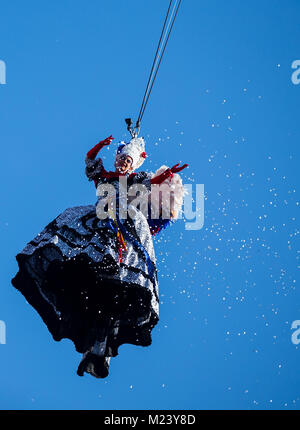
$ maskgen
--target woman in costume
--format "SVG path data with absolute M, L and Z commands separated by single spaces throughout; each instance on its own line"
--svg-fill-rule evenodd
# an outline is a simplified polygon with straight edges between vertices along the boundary
M 67 209 L 43 229 L 16 257 L 20 270 L 11 282 L 38 312 L 56 341 L 66 338 L 72 339 L 77 351 L 83 355 L 76 374 L 83 376 L 84 372 L 101 379 L 108 375 L 110 359 L 118 354 L 119 346 L 126 343 L 143 346 L 151 345 L 151 331 L 159 320 L 157 271 L 152 237 L 176 218 L 181 207 L 184 194 L 181 178 L 177 173 L 188 166 L 178 164 L 170 168 L 163 166 L 154 174 L 145 172 L 135 172 L 143 163 L 146 157 L 144 140 L 134 135 L 129 143 L 122 142 L 118 147 L 115 162 L 115 171 L 106 171 L 100 158 L 96 158 L 99 151 L 113 141 L 112 135 L 99 143 L 86 154 L 86 177 L 96 185 L 98 200 L 96 205 L 80 206 Z M 142 185 L 160 215 L 154 219 L 139 208 L 126 196 L 125 200 L 131 210 L 131 216 L 119 217 L 121 196 L 133 185 Z M 162 216 L 161 199 L 157 195 L 151 199 L 152 185 L 159 185 L 163 183 L 170 187 L 171 195 L 169 210 L 169 219 Z M 102 189 L 111 185 L 115 191 L 115 207 Z M 120 179 L 126 179 L 125 191 Z M 102 217 L 105 208 L 107 217 Z

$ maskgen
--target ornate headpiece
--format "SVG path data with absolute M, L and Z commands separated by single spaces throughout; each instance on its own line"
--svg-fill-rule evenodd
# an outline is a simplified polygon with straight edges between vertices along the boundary
M 145 151 L 145 142 L 143 138 L 134 137 L 131 141 L 127 143 L 123 141 L 121 142 L 120 143 L 117 150 L 116 157 L 117 158 L 122 155 L 125 154 L 131 157 L 133 161 L 132 167 L 133 169 L 134 170 L 140 167 L 143 163 L 144 162 L 147 155 Z

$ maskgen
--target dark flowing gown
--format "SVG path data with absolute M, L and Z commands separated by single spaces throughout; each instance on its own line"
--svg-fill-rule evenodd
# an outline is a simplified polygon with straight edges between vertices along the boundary
M 81 376 L 86 372 L 102 379 L 108 375 L 110 358 L 118 355 L 118 348 L 123 344 L 132 344 L 146 347 L 152 343 L 151 332 L 159 319 L 159 302 L 156 263 L 151 232 L 147 218 L 139 209 L 135 209 L 135 218 L 118 219 L 118 226 L 109 218 L 102 220 L 97 217 L 96 205 L 91 205 L 68 208 L 44 228 L 16 257 L 20 269 L 11 283 L 21 292 L 41 317 L 56 342 L 66 337 L 72 340 L 77 351 L 84 354 L 76 372 Z M 86 173 L 90 181 L 98 178 L 101 167 L 101 159 L 88 161 Z M 128 185 L 135 183 L 143 184 L 150 193 L 151 187 L 151 174 L 140 172 L 128 181 Z M 120 245 L 117 230 L 122 232 L 127 248 L 120 260 Z M 99 182 L 111 184 L 118 189 L 119 178 L 103 179 Z

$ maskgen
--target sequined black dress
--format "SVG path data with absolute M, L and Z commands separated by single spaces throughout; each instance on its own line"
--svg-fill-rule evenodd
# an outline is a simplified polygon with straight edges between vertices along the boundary
M 158 287 L 155 257 L 152 236 L 147 219 L 142 212 L 135 208 L 135 218 L 118 219 L 118 226 L 109 218 L 102 220 L 96 216 L 96 205 L 74 207 L 67 209 L 45 227 L 16 257 L 20 270 L 11 282 L 24 296 L 40 315 L 55 340 L 59 341 L 64 338 L 72 339 L 77 351 L 84 354 L 77 372 L 81 376 L 85 371 L 99 378 L 107 376 L 110 359 L 118 354 L 119 346 L 126 343 L 143 346 L 151 345 L 151 331 L 159 320 L 158 301 Z M 141 183 L 150 191 L 150 174 L 141 172 L 130 177 L 127 184 Z M 101 159 L 87 161 L 87 175 L 90 180 L 95 179 L 101 168 Z M 118 187 L 118 177 L 102 177 L 101 181 Z M 126 246 L 121 258 L 118 231 L 122 233 Z

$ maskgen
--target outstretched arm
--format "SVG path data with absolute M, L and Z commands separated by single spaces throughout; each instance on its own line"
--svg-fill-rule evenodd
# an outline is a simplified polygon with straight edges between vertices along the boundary
M 94 181 L 96 188 L 99 181 L 99 178 L 106 172 L 103 166 L 103 163 L 101 159 L 95 159 L 98 153 L 104 146 L 108 146 L 114 138 L 110 135 L 109 137 L 102 141 L 101 141 L 93 148 L 87 153 L 85 161 L 86 165 L 86 169 L 85 170 L 86 175 L 90 181 L 92 180 Z
M 97 144 L 89 151 L 88 151 L 87 155 L 86 155 L 88 159 L 93 160 L 94 160 L 99 152 L 104 146 L 108 146 L 112 141 L 114 139 L 111 134 L 111 136 L 110 136 Z
M 161 174 L 151 179 L 151 184 L 160 184 L 170 177 L 174 176 L 173 175 L 173 173 L 177 173 L 184 169 L 184 168 L 188 167 L 188 164 L 184 164 L 183 166 L 179 167 L 177 167 L 181 164 L 179 163 L 168 169 L 167 169 Z

